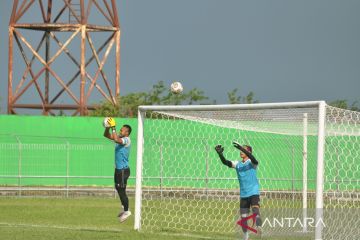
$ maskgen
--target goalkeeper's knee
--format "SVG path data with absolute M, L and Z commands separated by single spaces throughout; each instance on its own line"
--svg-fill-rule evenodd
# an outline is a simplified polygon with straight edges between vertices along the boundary
M 247 226 L 248 225 L 247 222 L 248 221 L 244 221 L 243 223 L 242 221 L 242 230 L 245 234 L 247 231 L 246 225 Z M 248 216 L 248 214 L 246 213 L 241 213 L 241 219 L 247 218 Z
M 252 213 L 255 214 L 256 214 L 256 226 L 260 226 L 262 225 L 262 221 L 260 215 L 260 209 L 258 205 L 253 205 L 252 208 Z

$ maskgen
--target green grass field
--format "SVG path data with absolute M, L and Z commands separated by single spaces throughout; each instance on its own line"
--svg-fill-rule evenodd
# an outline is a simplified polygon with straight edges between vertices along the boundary
M 191 239 L 236 239 L 235 235 L 231 234 L 226 237 L 213 234 L 190 234 L 179 232 L 160 231 L 156 232 L 138 232 L 133 229 L 133 216 L 127 221 L 123 223 L 119 223 L 117 217 L 119 203 L 118 199 L 104 198 L 73 198 L 69 199 L 51 198 L 0 198 L 0 239 L 5 239 L 9 240 L 16 239 L 36 240 L 47 239 L 84 239 L 88 240 L 97 239 L 138 239 L 155 240 L 170 239 L 174 240 Z M 283 240 L 304 240 L 309 238 L 281 238 Z M 268 240 L 274 240 L 279 238 L 264 238 Z M 131 199 L 131 207 L 133 207 L 134 199 Z

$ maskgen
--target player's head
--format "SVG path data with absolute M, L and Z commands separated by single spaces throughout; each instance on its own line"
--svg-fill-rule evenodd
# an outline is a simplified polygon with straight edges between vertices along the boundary
M 126 137 L 130 135 L 132 130 L 131 127 L 132 126 L 130 126 L 126 124 L 125 125 L 124 124 L 120 130 L 120 135 Z
M 252 147 L 248 145 L 247 145 L 242 146 L 249 152 L 252 153 Z M 240 152 L 240 157 L 243 159 L 245 159 L 249 157 L 244 153 L 241 151 Z

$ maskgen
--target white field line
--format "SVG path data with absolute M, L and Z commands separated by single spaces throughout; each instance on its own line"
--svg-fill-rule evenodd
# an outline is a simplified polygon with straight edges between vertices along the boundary
M 22 224 L 14 223 L 0 222 L 0 227 L 12 227 L 16 228 L 20 227 L 37 228 L 44 228 L 61 229 L 70 230 L 85 231 L 89 231 L 110 232 L 120 232 L 118 233 L 125 232 L 129 232 L 129 231 L 113 228 L 107 228 L 87 227 L 72 227 L 57 225 L 36 224 Z M 169 236 L 181 236 L 189 238 L 206 239 L 225 239 L 222 237 L 223 238 L 206 237 L 199 235 L 190 234 L 182 233 L 160 233 L 152 232 L 155 234 Z
M 24 224 L 12 223 L 0 222 L 0 227 L 5 227 L 3 226 L 10 227 L 20 227 L 39 228 L 52 228 L 57 229 L 76 230 L 95 231 L 103 231 L 120 232 L 124 232 L 123 230 L 111 228 L 106 228 L 88 227 L 72 227 L 57 225 L 36 224 Z

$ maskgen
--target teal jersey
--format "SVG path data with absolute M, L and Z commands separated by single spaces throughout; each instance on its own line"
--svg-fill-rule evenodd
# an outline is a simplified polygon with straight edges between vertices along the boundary
M 120 144 L 116 143 L 115 152 L 115 165 L 116 169 L 124 169 L 129 167 L 129 156 L 131 144 L 131 141 L 129 137 L 123 137 L 122 139 L 124 144 Z
M 237 174 L 240 186 L 240 197 L 243 198 L 249 197 L 255 195 L 259 195 L 259 183 L 257 178 L 256 169 L 257 166 L 252 164 L 250 159 L 248 159 L 244 162 L 240 161 L 236 161 L 232 162 Z

